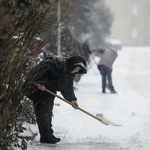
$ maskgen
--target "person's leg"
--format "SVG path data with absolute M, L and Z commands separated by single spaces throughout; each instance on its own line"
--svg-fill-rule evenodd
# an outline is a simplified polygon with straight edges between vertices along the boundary
M 112 70 L 110 68 L 106 67 L 106 73 L 108 81 L 108 86 L 113 86 L 112 79 Z
M 44 91 L 40 97 L 39 96 L 39 101 L 35 103 L 34 104 L 34 108 L 37 122 L 40 134 L 41 138 L 40 136 L 40 141 L 44 143 L 52 143 L 54 144 L 60 141 L 60 139 L 58 139 L 53 136 L 52 121 L 52 112 L 54 101 L 54 96 L 53 96 L 48 93 Z
M 102 93 L 106 93 L 105 89 L 106 87 L 106 73 L 105 66 L 103 65 L 98 65 L 98 68 L 102 77 Z
M 106 72 L 108 79 L 108 85 L 111 93 L 117 93 L 114 88 L 112 80 L 112 70 L 111 69 L 107 67 L 106 71 L 107 73 Z

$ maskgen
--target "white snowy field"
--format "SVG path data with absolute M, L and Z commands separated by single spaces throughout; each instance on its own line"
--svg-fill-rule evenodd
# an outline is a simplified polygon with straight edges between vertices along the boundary
M 74 110 L 71 106 L 56 97 L 55 103 L 61 106 L 54 106 L 54 114 L 53 123 L 54 135 L 61 138 L 61 141 L 58 143 L 53 145 L 49 144 L 40 144 L 39 139 L 40 137 L 38 133 L 33 142 L 29 142 L 28 150 L 49 150 L 47 149 L 56 150 L 92 150 L 90 149 L 99 150 L 149 150 L 150 144 L 150 96 L 149 92 L 150 84 L 150 47 L 123 47 L 122 50 L 118 51 L 118 57 L 114 64 L 113 69 L 113 81 L 117 94 L 111 94 L 108 89 L 106 94 L 102 94 L 101 83 L 101 76 L 93 60 L 92 59 L 89 68 L 88 73 L 83 76 L 80 81 L 76 86 L 75 94 L 78 99 L 79 108 L 80 107 L 93 114 L 94 115 L 102 113 L 109 119 L 122 125 L 117 127 L 118 126 L 105 125 L 91 117 L 78 110 Z M 38 132 L 37 126 L 30 126 L 31 130 L 34 132 Z M 100 58 L 96 57 L 94 59 L 98 62 Z M 27 132 L 26 134 L 31 134 Z

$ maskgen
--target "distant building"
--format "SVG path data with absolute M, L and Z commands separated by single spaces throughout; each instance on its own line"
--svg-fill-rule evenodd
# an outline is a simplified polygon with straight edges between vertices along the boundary
M 105 2 L 110 9 L 114 16 L 114 21 L 112 25 L 111 32 L 111 36 L 110 34 L 109 38 L 113 38 L 118 39 L 121 41 L 123 46 L 128 46 L 126 45 L 133 46 L 150 46 L 150 0 L 105 0 Z

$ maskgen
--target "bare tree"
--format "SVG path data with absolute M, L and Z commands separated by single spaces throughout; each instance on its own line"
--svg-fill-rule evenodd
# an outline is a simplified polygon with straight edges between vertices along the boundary
M 31 41 L 34 37 L 38 37 L 42 33 L 48 30 L 48 36 L 57 28 L 56 15 L 56 8 L 57 2 L 56 0 L 52 0 L 47 3 L 40 4 L 42 0 L 39 1 L 35 0 L 22 1 L 20 0 L 7 1 L 9 0 L 1 0 L 0 5 L 0 149 L 8 149 L 13 146 L 19 147 L 22 149 L 27 149 L 27 144 L 26 139 L 18 134 L 24 131 L 25 129 L 23 126 L 24 121 L 31 123 L 35 122 L 32 110 L 32 104 L 29 99 L 25 100 L 25 98 L 22 93 L 22 87 L 24 80 L 26 74 L 30 68 L 32 63 L 31 59 L 33 55 L 32 54 L 32 50 L 34 46 Z M 46 38 L 40 43 L 43 44 L 46 40 Z
M 76 16 L 78 11 L 78 8 L 75 1 L 65 0 L 66 1 L 61 1 L 61 20 L 60 18 L 61 26 L 61 53 L 64 57 L 65 56 L 82 55 L 82 51 L 81 48 L 80 43 L 76 38 L 74 35 L 74 30 L 72 24 L 72 22 Z M 53 36 L 50 36 L 47 42 L 47 46 L 44 47 L 45 54 L 45 58 L 48 55 L 57 55 L 57 50 L 56 52 L 57 46 L 57 40 L 58 40 L 57 36 L 57 32 L 56 29 L 53 33 Z M 45 35 L 47 35 L 47 33 L 42 34 Z
M 20 134 L 26 129 L 22 126 L 24 122 L 35 123 L 35 119 L 34 114 L 32 107 L 32 102 L 23 95 L 23 88 L 24 80 L 31 67 L 36 64 L 39 60 L 34 57 L 34 53 L 36 53 L 42 48 L 45 43 L 50 43 L 50 52 L 56 53 L 57 49 L 57 35 L 56 30 L 58 26 L 57 19 L 57 0 L 10 0 L 12 1 L 5 0 L 1 0 L 0 3 L 0 149 L 8 149 L 11 147 L 19 147 L 22 149 L 27 149 L 27 141 L 29 138 L 22 137 Z M 62 42 L 63 54 L 67 56 L 81 54 L 80 44 L 74 37 L 71 26 L 69 25 L 76 14 L 77 7 L 75 1 L 66 0 L 61 2 L 62 10 L 61 20 L 62 28 Z M 36 46 L 33 39 L 36 39 L 37 36 L 43 39 Z M 74 50 L 72 53 L 72 48 Z
M 74 28 L 74 33 L 77 39 L 78 39 L 82 42 L 83 42 L 88 39 L 92 45 L 99 46 L 104 44 L 104 40 L 106 36 L 110 34 L 110 28 L 113 21 L 113 17 L 111 13 L 104 0 L 85 0 L 87 1 L 81 0 L 77 0 L 79 1 L 74 0 L 78 9 L 78 13 L 77 14 L 75 19 L 74 17 L 74 23 L 73 21 L 72 25 Z

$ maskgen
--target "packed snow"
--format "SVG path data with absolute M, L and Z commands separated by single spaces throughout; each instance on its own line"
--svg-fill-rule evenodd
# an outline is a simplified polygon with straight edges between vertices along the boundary
M 104 125 L 99 121 L 78 110 L 73 109 L 70 105 L 57 98 L 55 100 L 55 104 L 53 112 L 54 114 L 53 122 L 54 136 L 61 138 L 60 142 L 56 144 L 41 144 L 39 141 L 40 136 L 39 135 L 37 125 L 33 126 L 26 125 L 26 127 L 31 129 L 33 133 L 37 133 L 37 135 L 33 141 L 29 141 L 28 146 L 28 150 L 49 150 L 47 149 L 56 150 L 92 150 L 90 149 L 99 150 L 149 150 L 150 144 L 150 97 L 149 93 L 150 81 L 150 47 L 124 47 L 118 51 L 118 57 L 114 63 L 112 77 L 113 75 L 113 83 L 117 94 L 111 94 L 107 88 L 107 94 L 102 94 L 101 83 L 101 76 L 97 67 L 91 56 L 91 62 L 88 69 L 88 73 L 82 76 L 80 81 L 75 85 L 75 93 L 78 100 L 79 107 L 87 111 L 96 116 L 96 114 L 104 114 L 105 117 L 113 121 L 122 125 L 123 126 L 118 126 Z M 98 62 L 99 58 L 95 55 L 95 61 Z M 26 132 L 25 135 L 30 135 L 30 132 Z M 58 93 L 60 96 L 62 95 Z M 60 104 L 59 106 L 56 104 Z

